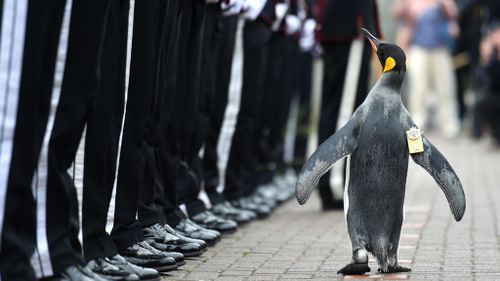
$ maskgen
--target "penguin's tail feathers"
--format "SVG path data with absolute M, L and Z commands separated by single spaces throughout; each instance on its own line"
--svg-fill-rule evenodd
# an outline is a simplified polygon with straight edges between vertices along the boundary
M 295 195 L 300 205 L 304 204 L 309 198 L 312 192 L 318 184 L 319 180 L 324 174 L 330 170 L 334 163 L 352 153 L 357 148 L 357 141 L 353 133 L 353 128 L 349 123 L 321 144 L 318 148 L 306 162 L 302 168 L 299 174 L 296 186 Z

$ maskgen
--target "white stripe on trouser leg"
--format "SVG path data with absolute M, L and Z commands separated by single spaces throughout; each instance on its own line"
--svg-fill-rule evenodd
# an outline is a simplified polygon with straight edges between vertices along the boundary
M 205 183 L 203 179 L 202 178 L 200 191 L 198 195 L 198 199 L 200 199 L 205 205 L 207 209 L 211 209 L 212 207 L 212 205 L 208 196 L 205 189 Z M 205 145 L 203 145 L 200 149 L 198 153 L 198 157 L 201 159 L 205 158 L 204 157 L 205 149 Z
M 0 144 L 0 243 L 2 235 L 8 180 L 11 161 L 16 120 L 18 101 L 20 86 L 26 25 L 27 5 L 28 0 L 4 0 L 0 39 Z
M 79 224 L 81 227 L 82 223 L 82 207 L 83 185 L 84 167 L 85 145 L 86 125 L 81 139 L 72 165 L 67 171 L 71 176 L 73 181 L 74 187 L 76 190 L 78 204 Z M 83 236 L 82 229 L 80 226 L 79 231 L 78 238 L 81 244 Z
M 62 23 L 57 52 L 51 101 L 51 106 L 42 146 L 40 153 L 37 170 L 37 177 L 33 179 L 32 186 L 33 192 L 36 199 L 36 228 L 37 232 L 36 247 L 36 251 L 32 257 L 31 263 L 38 278 L 52 276 L 53 272 L 48 245 L 46 223 L 46 210 L 47 188 L 48 164 L 48 146 L 53 127 L 61 90 L 66 59 L 68 38 L 69 32 L 72 0 L 67 0 Z
M 82 212 L 82 202 L 83 186 L 84 166 L 85 144 L 86 128 L 82 135 L 73 166 L 69 168 L 68 172 L 73 178 L 77 190 L 79 206 L 79 212 L 80 224 L 81 226 Z M 123 129 L 123 124 L 125 116 L 127 96 L 128 92 L 130 60 L 131 42 L 132 38 L 134 7 L 135 1 L 131 0 L 130 3 L 128 31 L 126 67 L 125 92 L 125 105 L 119 142 L 119 146 L 121 144 Z M 113 190 L 112 197 L 108 211 L 108 217 L 106 229 L 109 233 L 112 228 L 114 209 L 115 190 Z M 83 237 L 82 228 L 79 229 L 79 238 L 81 244 Z M 120 150 L 118 150 L 117 165 L 116 171 L 118 170 L 119 154 Z M 116 186 L 116 172 L 115 177 L 114 186 Z
M 285 135 L 284 144 L 283 159 L 284 163 L 288 165 L 292 165 L 293 163 L 295 151 L 295 144 L 297 133 L 298 120 L 300 108 L 300 98 L 297 92 L 293 96 L 290 106 L 290 109 L 286 127 L 286 131 Z
M 225 110 L 223 123 L 222 124 L 217 144 L 217 156 L 218 158 L 217 165 L 219 173 L 219 184 L 216 189 L 220 194 L 224 191 L 225 185 L 225 177 L 231 146 L 233 136 L 236 126 L 240 105 L 243 76 L 243 34 L 244 20 L 240 18 L 237 28 L 233 57 L 228 97 L 228 103 Z
M 355 39 L 351 44 L 345 78 L 344 82 L 340 107 L 336 126 L 336 130 L 338 130 L 344 126 L 349 120 L 354 110 L 355 103 L 359 81 L 359 77 L 362 63 L 364 39 Z M 343 198 L 344 180 L 344 172 L 345 160 L 338 160 L 333 166 L 331 170 L 329 181 L 333 196 L 336 199 Z
M 132 46 L 133 34 L 135 4 L 135 0 L 130 0 L 129 13 L 128 25 L 127 36 L 127 47 L 125 77 L 125 91 L 124 98 L 125 100 L 120 132 L 119 139 L 118 150 L 116 162 L 115 176 L 113 185 L 113 189 L 107 216 L 108 220 L 107 219 L 106 230 L 109 234 L 113 227 L 115 208 L 116 188 L 118 171 L 119 167 L 122 138 L 123 138 L 123 130 L 125 121 L 127 104 L 129 88 L 130 67 Z
M 310 120 L 310 130 L 308 135 L 306 152 L 306 156 L 310 157 L 318 147 L 318 132 L 320 115 L 322 98 L 322 84 L 324 73 L 324 62 L 322 58 L 313 58 L 313 67 L 311 81 L 312 79 L 311 91 L 311 95 L 310 99 L 311 109 L 309 118 Z

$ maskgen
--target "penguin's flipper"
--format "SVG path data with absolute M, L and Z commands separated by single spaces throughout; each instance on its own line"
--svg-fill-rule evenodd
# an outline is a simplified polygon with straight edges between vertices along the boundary
M 456 221 L 460 221 L 464 214 L 466 207 L 466 201 L 464 192 L 460 181 L 453 169 L 444 156 L 440 153 L 438 149 L 432 145 L 426 137 L 422 135 L 424 147 L 424 152 L 416 154 L 410 154 L 415 162 L 422 167 L 432 176 L 443 191 L 449 203 L 452 212 Z
M 306 162 L 302 168 L 299 174 L 296 186 L 295 194 L 298 201 L 301 205 L 305 203 L 314 189 L 317 185 L 321 176 L 325 174 L 333 165 L 337 161 L 352 153 L 357 148 L 358 123 L 357 119 L 354 117 L 349 120 L 349 122 L 337 132 L 322 143 L 318 148 Z

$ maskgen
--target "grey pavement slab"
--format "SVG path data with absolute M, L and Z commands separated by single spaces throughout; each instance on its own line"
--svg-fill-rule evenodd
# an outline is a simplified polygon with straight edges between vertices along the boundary
M 377 266 L 374 259 L 370 258 L 371 275 L 345 277 L 337 275 L 336 271 L 350 261 L 351 251 L 343 211 L 321 212 L 317 194 L 313 194 L 307 205 L 301 206 L 293 200 L 278 208 L 271 217 L 242 227 L 237 233 L 227 236 L 217 245 L 200 258 L 189 260 L 187 265 L 164 276 L 164 280 L 345 280 L 367 279 L 372 280 L 500 280 L 500 203 L 500 151 L 493 150 L 486 141 L 476 142 L 465 138 L 449 142 L 437 136 L 429 135 L 430 139 L 448 159 L 461 179 L 467 198 L 467 209 L 463 220 L 458 223 L 454 221 L 443 193 L 431 177 L 422 169 L 410 161 L 405 207 L 406 213 L 399 256 L 401 264 L 412 267 L 412 273 L 382 275 L 376 274 Z

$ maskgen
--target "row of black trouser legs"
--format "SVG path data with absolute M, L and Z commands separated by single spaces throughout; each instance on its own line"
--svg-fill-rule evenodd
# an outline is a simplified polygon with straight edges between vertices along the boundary
M 200 1 L 175 1 L 171 0 L 135 1 L 129 82 L 125 107 L 128 25 L 130 7 L 128 0 L 73 0 L 69 38 L 63 84 L 48 148 L 47 211 L 46 230 L 53 275 L 69 267 L 99 257 L 109 257 L 142 240 L 142 227 L 159 222 L 174 225 L 184 217 L 178 204 L 185 204 L 190 216 L 202 211 L 206 208 L 198 198 L 201 180 L 217 182 L 216 145 L 225 110 L 238 16 L 223 18 L 215 6 L 206 5 Z M 59 31 L 66 1 L 61 0 L 46 6 L 29 0 L 23 68 L 11 165 L 8 183 L 0 257 L 0 274 L 6 280 L 35 280 L 34 273 L 28 263 L 36 243 L 34 232 L 36 213 L 31 185 L 48 119 Z M 228 170 L 228 185 L 223 196 L 215 191 L 216 184 L 207 184 L 207 191 L 214 202 L 246 195 L 262 180 L 245 182 L 259 164 L 270 159 L 265 153 L 265 145 L 275 151 L 280 136 L 266 136 L 264 148 L 251 143 L 253 139 L 259 139 L 265 130 L 260 129 L 270 116 L 258 111 L 264 92 L 282 91 L 264 86 L 271 81 L 276 81 L 277 66 L 267 76 L 263 70 L 268 67 L 268 52 L 276 53 L 279 48 L 291 49 L 287 39 L 273 37 L 269 26 L 260 21 L 246 23 L 244 33 L 244 72 L 241 108 Z M 79 225 L 76 189 L 68 169 L 73 162 L 86 127 L 82 222 L 84 259 L 78 237 Z M 115 175 L 117 184 L 113 230 L 109 234 L 105 231 L 107 216 Z M 263 109 L 268 113 L 276 109 L 271 105 L 289 104 L 290 96 L 270 98 L 270 107 Z M 288 112 L 286 107 L 279 119 L 283 128 Z M 121 148 L 118 147 L 125 108 Z M 205 144 L 205 157 L 201 159 L 198 153 Z M 267 48 L 275 40 L 276 49 Z M 261 178 L 269 177 L 262 168 Z M 266 128 L 273 133 L 281 129 Z

